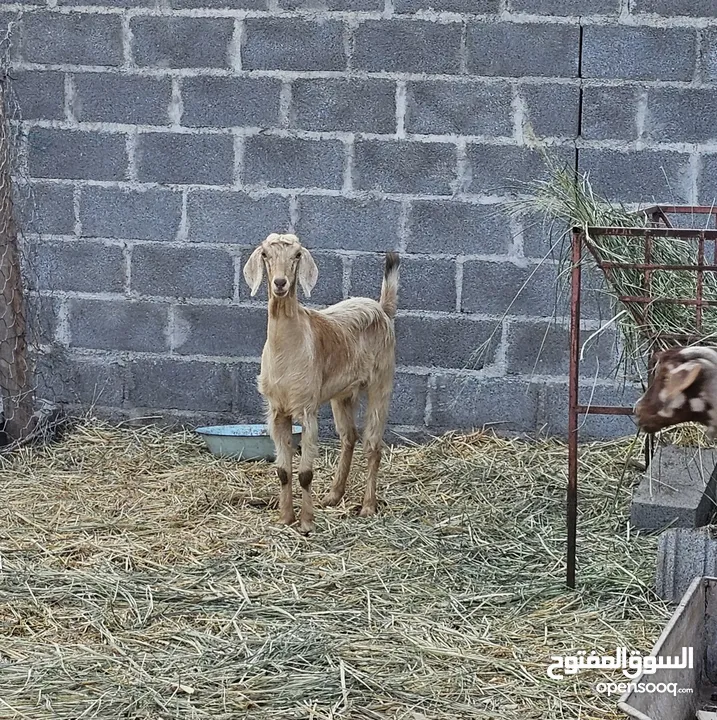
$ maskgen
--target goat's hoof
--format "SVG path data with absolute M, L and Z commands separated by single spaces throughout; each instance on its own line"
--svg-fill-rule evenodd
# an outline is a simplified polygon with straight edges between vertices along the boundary
M 342 496 L 330 492 L 324 497 L 320 503 L 322 507 L 334 507 L 341 502 Z
M 371 517 L 377 514 L 377 509 L 375 505 L 363 505 L 359 513 L 360 517 Z
M 295 513 L 291 512 L 292 513 L 283 515 L 279 519 L 279 524 L 289 526 L 294 524 L 296 521 Z
M 309 520 L 301 520 L 300 522 L 299 529 L 302 534 L 307 535 L 315 531 L 315 525 L 313 519 Z

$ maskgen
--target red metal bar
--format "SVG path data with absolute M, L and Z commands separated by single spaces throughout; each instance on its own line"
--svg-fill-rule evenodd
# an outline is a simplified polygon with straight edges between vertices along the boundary
M 629 407 L 605 406 L 594 406 L 578 405 L 577 410 L 578 414 L 591 415 L 633 415 L 633 408 Z
M 647 270 L 656 271 L 654 270 L 677 271 L 695 271 L 696 265 L 672 265 L 656 264 L 634 263 L 621 263 L 610 261 L 598 261 L 598 265 L 602 268 L 607 269 L 624 269 Z M 702 269 L 705 271 L 717 271 L 717 262 L 713 265 L 703 265 Z
M 670 304 L 688 306 L 696 306 L 700 304 L 703 306 L 717 306 L 717 301 L 700 300 L 687 298 L 683 299 L 673 298 L 654 298 L 646 296 L 618 296 L 619 300 L 627 302 L 643 304 Z
M 698 239 L 697 277 L 696 296 L 696 330 L 701 334 L 702 324 L 703 290 L 703 286 L 704 272 L 703 268 L 704 264 L 704 249 L 705 239 L 703 230 Z
M 582 232 L 573 228 L 572 238 L 571 257 L 572 266 L 571 273 L 570 343 L 569 392 L 568 434 L 568 475 L 567 498 L 567 587 L 575 588 L 576 560 L 577 491 L 578 471 L 578 385 L 580 354 L 580 320 Z
M 648 229 L 654 237 L 681 238 L 697 238 L 703 231 L 705 234 L 705 238 L 709 240 L 717 239 L 717 229 L 707 230 L 703 230 L 696 228 L 679 228 L 657 227 Z M 642 238 L 645 234 L 646 228 L 638 227 L 600 227 L 596 226 L 587 228 L 589 235 L 622 236 L 626 238 Z M 586 243 L 590 243 L 588 235 Z

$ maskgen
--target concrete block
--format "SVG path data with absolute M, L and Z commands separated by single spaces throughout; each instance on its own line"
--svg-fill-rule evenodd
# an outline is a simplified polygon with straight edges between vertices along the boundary
M 221 306 L 201 306 L 181 305 L 175 308 L 175 322 L 176 334 L 173 340 L 173 349 L 179 354 L 236 357 L 260 357 L 266 338 L 267 312 L 265 308 L 240 308 Z
M 179 9 L 226 9 L 233 10 L 237 9 L 258 10 L 263 10 L 267 9 L 267 0 L 172 0 L 172 7 Z
M 495 23 L 479 23 L 469 25 L 467 40 L 467 67 L 470 74 L 515 77 L 532 76 L 577 77 L 578 71 L 579 43 L 580 31 L 576 25 L 560 24 L 543 24 L 499 22 Z
M 442 259 L 415 257 L 402 257 L 400 272 L 399 307 L 415 310 L 455 311 L 456 303 L 456 263 L 451 259 Z M 352 260 L 351 283 L 351 295 L 368 297 L 378 299 L 382 280 L 385 258 L 383 254 L 356 257 Z
M 26 318 L 30 340 L 35 346 L 54 342 L 58 324 L 59 301 L 53 297 L 36 295 L 27 293 L 25 299 L 27 311 Z
M 397 359 L 399 365 L 443 368 L 470 369 L 480 369 L 495 362 L 495 353 L 500 341 L 500 332 L 494 333 L 496 323 L 488 321 L 475 321 L 455 316 L 437 317 L 427 317 L 403 315 L 399 306 L 399 316 L 396 321 Z M 474 351 L 488 341 L 487 351 L 478 358 L 473 357 Z
M 129 362 L 128 405 L 135 408 L 166 409 L 193 411 L 230 412 L 233 404 L 234 388 L 232 368 L 223 363 L 216 363 L 165 358 L 150 359 L 142 358 Z
M 666 17 L 674 17 L 678 16 L 691 17 L 717 17 L 717 5 L 711 0 L 634 0 L 630 11 L 635 14 L 642 13 L 657 14 Z
M 684 203 L 689 201 L 691 190 L 689 155 L 680 153 L 644 150 L 639 152 L 623 152 L 608 150 L 586 149 L 579 151 L 579 167 L 581 172 L 589 172 L 591 183 L 597 192 L 608 199 L 628 203 L 644 203 L 665 202 Z
M 447 134 L 497 136 L 512 137 L 513 131 L 512 90 L 508 84 L 462 83 L 449 83 L 437 81 L 421 81 L 407 83 L 405 124 L 406 132 L 424 134 Z
M 155 3 L 154 0 L 83 0 L 83 5 L 94 7 L 127 8 L 150 7 L 154 7 Z M 64 6 L 76 6 L 76 0 L 57 0 L 57 5 L 61 7 Z
M 89 186 L 81 188 L 80 197 L 80 218 L 83 236 L 88 237 L 121 238 L 145 240 L 174 240 L 180 225 L 182 209 L 181 193 L 160 188 L 153 188 L 140 191 L 103 187 Z
M 317 21 L 291 18 L 250 18 L 245 21 L 245 33 L 242 45 L 242 67 L 246 70 L 335 71 L 345 70 L 347 62 L 343 42 L 343 22 L 332 20 Z
M 73 78 L 75 93 L 72 105 L 73 114 L 78 122 L 100 122 L 163 125 L 169 122 L 168 110 L 171 101 L 172 91 L 170 78 L 145 77 L 104 73 L 76 73 Z
M 624 26 L 607 26 L 589 25 L 583 29 L 583 47 L 582 77 L 637 80 L 690 81 L 694 73 L 696 60 L 696 38 L 694 29 Z
M 123 53 L 121 19 L 118 15 L 105 15 L 78 13 L 63 14 L 59 13 L 39 11 L 25 14 L 22 21 L 23 27 L 21 53 L 24 60 L 32 63 L 118 66 L 123 62 Z
M 475 144 L 468 144 L 467 151 L 471 172 L 468 190 L 473 193 L 492 194 L 502 195 L 524 191 L 524 183 L 545 177 L 546 169 L 541 152 L 526 147 L 509 145 L 503 146 Z M 571 168 L 574 166 L 574 148 L 553 146 L 550 151 L 553 158 Z
M 671 528 L 661 534 L 658 541 L 657 562 L 655 581 L 655 592 L 662 599 L 671 603 L 679 603 L 695 577 L 713 577 L 717 575 L 717 540 L 711 538 L 707 528 Z
M 233 18 L 181 17 L 156 17 L 138 16 L 130 19 L 130 28 L 132 35 L 132 54 L 137 65 L 161 68 L 231 68 L 229 48 L 233 37 L 234 23 Z
M 31 71 L 13 71 L 10 77 L 11 88 L 16 94 L 20 110 L 20 117 L 26 120 L 35 119 L 60 120 L 65 119 L 64 106 L 65 99 L 64 80 L 64 74 L 57 72 Z
M 717 155 L 704 155 L 701 159 L 701 166 L 698 178 L 698 202 L 705 204 L 710 205 L 717 200 Z M 703 222 L 699 225 L 703 226 Z
M 511 315 L 524 315 L 552 317 L 556 306 L 557 290 L 557 281 L 556 268 L 547 265 L 520 267 L 510 262 L 497 263 L 473 260 L 464 262 L 462 300 L 462 311 L 501 316 L 506 312 Z
M 233 383 L 233 414 L 244 422 L 257 423 L 265 422 L 266 414 L 265 403 L 258 390 L 257 379 L 260 372 L 260 363 L 242 362 L 235 365 L 231 368 Z
M 586 139 L 594 140 L 617 139 L 629 141 L 637 138 L 637 116 L 639 89 L 632 86 L 586 86 L 583 91 L 582 118 L 581 128 L 582 136 Z
M 520 87 L 520 94 L 524 101 L 526 110 L 525 122 L 536 137 L 559 137 L 574 138 L 578 136 L 580 97 L 580 91 L 577 86 L 561 84 L 546 84 L 537 85 L 524 85 Z
M 355 146 L 354 171 L 354 186 L 362 190 L 378 190 L 394 193 L 451 195 L 457 178 L 457 159 L 455 146 L 447 143 L 391 142 L 367 140 L 357 142 Z
M 569 329 L 561 325 L 537 321 L 510 321 L 507 337 L 506 360 L 508 374 L 562 376 L 567 375 L 569 358 L 566 350 L 569 346 Z M 604 378 L 612 376 L 617 365 L 616 337 L 608 332 L 604 332 L 586 346 L 584 359 L 580 365 L 580 375 L 587 378 L 599 377 Z
M 72 299 L 69 302 L 69 322 L 71 341 L 71 346 L 76 347 L 111 350 L 122 350 L 152 352 L 162 352 L 169 349 L 168 334 L 168 319 L 169 305 L 121 300 L 116 301 Z
M 398 372 L 395 376 L 388 421 L 390 424 L 423 426 L 427 393 L 427 375 L 416 375 Z
M 110 407 L 120 407 L 123 403 L 126 368 L 124 362 L 105 359 L 79 358 L 69 353 L 40 353 L 34 379 L 37 384 L 37 396 L 58 403 L 69 403 L 89 407 L 99 406 Z
M 648 102 L 645 123 L 645 135 L 650 139 L 662 142 L 675 142 L 704 143 L 713 142 L 717 137 L 717 130 L 714 126 L 714 109 L 717 102 L 717 91 L 702 89 L 650 88 L 648 92 Z
M 411 13 L 423 10 L 431 10 L 437 12 L 472 13 L 479 14 L 497 14 L 500 10 L 500 0 L 394 0 L 394 10 L 398 13 Z
M 314 10 L 319 9 L 332 11 L 374 11 L 379 10 L 383 11 L 385 4 L 383 0 L 280 0 L 279 3 L 282 9 L 291 10 L 299 9 Z
M 223 250 L 201 247 L 166 247 L 160 244 L 137 245 L 132 249 L 131 264 L 131 290 L 147 296 L 162 296 L 180 298 L 216 298 L 231 299 L 233 295 L 234 273 L 234 258 Z
M 42 233 L 64 235 L 73 234 L 75 224 L 73 202 L 73 187 L 66 185 L 43 183 L 32 183 L 30 197 L 26 198 L 24 188 L 22 192 L 23 198 L 18 204 L 21 212 L 20 227 L 26 233 Z
M 312 79 L 297 79 L 292 85 L 292 101 L 290 113 L 290 120 L 292 127 L 317 131 L 347 131 L 392 134 L 396 132 L 395 83 L 387 80 L 365 79 Z
M 182 124 L 191 127 L 276 127 L 279 121 L 279 99 L 281 88 L 281 82 L 278 78 L 254 77 L 231 78 L 199 76 L 184 78 L 181 85 L 181 92 L 183 105 Z
M 400 206 L 398 202 L 383 200 L 360 200 L 337 197 L 316 197 L 301 195 L 299 199 L 299 219 L 296 230 L 300 239 L 308 248 L 337 249 L 376 252 L 394 250 L 398 248 Z
M 54 129 L 48 128 L 32 127 L 28 135 L 28 167 L 31 176 L 41 178 L 55 178 L 101 180 L 125 180 L 127 173 L 128 160 L 126 149 L 126 137 L 122 134 Z
M 198 190 L 189 192 L 187 205 L 188 227 L 188 236 L 191 241 L 238 244 L 252 247 L 256 245 L 272 232 L 280 232 L 288 230 L 290 223 L 288 199 L 280 196 L 269 196 L 255 198 L 240 192 L 205 190 Z
M 711 450 L 670 446 L 659 446 L 650 464 L 633 495 L 631 506 L 631 524 L 637 529 L 660 530 L 670 526 L 693 528 L 708 524 L 714 511 L 717 488 L 717 474 L 714 467 L 717 462 L 717 452 Z
M 317 284 L 313 290 L 310 298 L 306 298 L 299 289 L 300 302 L 309 303 L 316 305 L 328 305 L 336 303 L 343 299 L 343 270 L 344 262 L 342 257 L 330 252 L 311 252 L 319 270 L 319 278 Z
M 234 172 L 234 138 L 230 135 L 207 135 L 164 133 L 141 133 L 137 140 L 136 158 L 137 166 L 137 177 L 141 182 L 214 184 L 220 185 L 233 183 Z
M 610 15 L 617 15 L 620 11 L 620 0 L 509 0 L 511 11 L 556 16 Z
M 526 380 L 495 378 L 479 379 L 471 376 L 448 375 L 437 375 L 435 390 L 431 392 L 431 402 L 432 406 L 430 427 L 437 429 L 460 429 L 467 430 L 476 428 L 489 427 L 499 432 L 534 432 L 536 428 L 536 421 L 538 402 L 538 386 Z
M 353 66 L 357 69 L 376 72 L 380 71 L 443 74 L 456 74 L 460 72 L 461 24 L 457 23 L 440 24 L 426 21 L 396 20 L 369 20 L 359 25 L 354 34 Z
M 125 281 L 125 264 L 122 248 L 91 242 L 34 241 L 30 247 L 30 264 L 37 277 L 38 289 L 67 291 L 94 292 L 99 288 L 104 292 L 123 292 Z
M 717 82 L 717 29 L 705 30 L 702 34 L 702 52 L 703 72 L 706 80 L 710 82 Z
M 502 214 L 497 206 L 471 204 L 447 201 L 416 201 L 411 204 L 408 220 L 408 237 L 407 248 L 408 252 L 431 253 L 442 253 L 451 255 L 468 254 L 506 254 L 513 241 L 508 217 Z
M 252 184 L 272 187 L 293 188 L 314 187 L 340 190 L 343 184 L 344 144 L 338 140 L 317 140 L 279 137 L 266 135 L 258 135 L 246 138 L 244 156 L 244 182 Z

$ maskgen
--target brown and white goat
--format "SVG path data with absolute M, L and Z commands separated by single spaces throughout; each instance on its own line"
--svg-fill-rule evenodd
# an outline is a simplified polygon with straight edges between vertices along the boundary
M 394 319 L 397 303 L 399 256 L 395 253 L 387 253 L 379 303 L 370 298 L 351 298 L 321 310 L 306 309 L 297 300 L 297 281 L 308 297 L 317 280 L 318 272 L 314 259 L 294 234 L 269 234 L 253 252 L 244 267 L 244 276 L 253 297 L 261 285 L 264 269 L 267 275 L 269 296 L 267 338 L 263 351 L 258 386 L 267 403 L 269 429 L 277 451 L 277 474 L 280 481 L 280 522 L 288 525 L 295 522 L 292 492 L 292 462 L 291 425 L 294 417 L 302 424 L 301 457 L 299 467 L 299 480 L 302 491 L 300 528 L 303 533 L 314 529 L 314 513 L 311 489 L 314 462 L 318 453 L 318 416 L 320 405 L 330 401 L 341 448 L 338 468 L 331 487 L 322 504 L 329 507 L 338 504 L 344 495 L 357 437 L 355 415 L 359 393 L 366 392 L 367 404 L 363 444 L 368 466 L 367 482 L 360 514 L 365 517 L 375 514 L 377 509 L 376 488 L 382 442 L 393 384 L 395 363 Z
M 657 355 L 652 379 L 645 393 L 634 406 L 640 428 L 648 432 L 655 432 L 685 422 L 694 422 L 707 426 L 709 436 L 717 436 L 717 350 L 702 346 L 672 348 L 661 352 Z

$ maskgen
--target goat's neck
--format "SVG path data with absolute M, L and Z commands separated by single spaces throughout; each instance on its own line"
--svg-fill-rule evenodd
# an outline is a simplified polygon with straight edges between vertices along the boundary
M 291 291 L 285 298 L 278 298 L 271 296 L 269 300 L 267 339 L 273 353 L 284 351 L 290 352 L 295 351 L 301 346 L 303 337 L 299 318 L 304 312 L 298 301 L 295 291 Z

